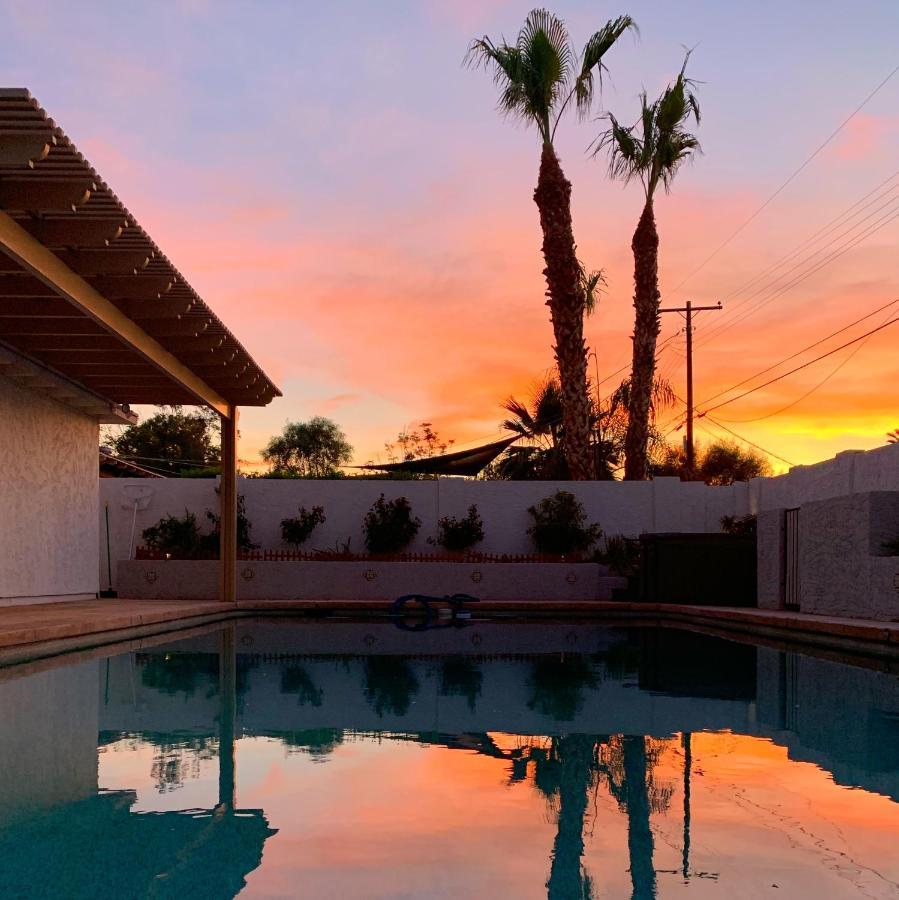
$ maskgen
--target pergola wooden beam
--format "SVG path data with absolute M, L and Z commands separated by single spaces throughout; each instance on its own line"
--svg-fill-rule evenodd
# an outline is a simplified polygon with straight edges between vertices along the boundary
M 5 176 L 0 183 L 0 206 L 5 209 L 32 210 L 43 212 L 74 210 L 89 201 L 94 184 L 92 180 L 81 177 L 36 178 L 32 174 L 18 178 Z
M 25 89 L 0 88 L 0 252 L 0 336 L 17 350 L 36 353 L 42 368 L 18 376 L 70 404 L 117 403 L 201 403 L 218 411 L 222 424 L 222 472 L 220 490 L 221 600 L 236 600 L 237 404 L 265 405 L 280 392 L 183 278 L 57 125 Z M 230 789 L 222 790 L 222 804 L 233 806 L 233 776 Z M 55 383 L 51 367 L 60 367 L 64 381 Z M 233 682 L 233 634 L 230 657 Z
M 89 218 L 77 216 L 71 216 L 64 218 L 35 218 L 17 219 L 23 228 L 48 248 L 67 247 L 89 248 L 106 246 L 122 233 L 124 222 L 120 216 L 105 218 Z
M 7 213 L 0 211 L 0 247 L 11 257 L 49 287 L 99 324 L 138 354 L 167 374 L 201 402 L 227 417 L 233 408 L 224 398 L 114 305 L 13 220 Z

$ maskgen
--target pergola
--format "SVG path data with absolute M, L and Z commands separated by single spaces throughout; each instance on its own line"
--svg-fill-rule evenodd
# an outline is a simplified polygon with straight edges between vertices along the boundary
M 131 404 L 204 404 L 220 414 L 222 426 L 221 529 L 222 600 L 235 600 L 236 524 L 236 445 L 238 406 L 265 406 L 281 392 L 181 275 L 68 138 L 25 89 L 0 89 L 0 251 L 0 372 L 29 382 L 62 401 L 101 417 L 121 418 Z

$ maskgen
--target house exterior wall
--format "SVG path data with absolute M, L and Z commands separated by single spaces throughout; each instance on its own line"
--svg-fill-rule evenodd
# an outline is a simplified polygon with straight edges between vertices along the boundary
M 4 727 L 0 729 L 0 822 L 6 826 L 19 815 L 29 814 L 94 795 L 97 790 L 97 743 L 100 691 L 99 662 L 93 661 L 51 669 L 22 677 L 10 676 L 0 681 L 0 706 L 4 714 Z
M 0 605 L 95 596 L 98 589 L 97 559 L 99 554 L 97 524 L 98 486 L 97 461 L 98 431 L 97 421 L 0 376 Z

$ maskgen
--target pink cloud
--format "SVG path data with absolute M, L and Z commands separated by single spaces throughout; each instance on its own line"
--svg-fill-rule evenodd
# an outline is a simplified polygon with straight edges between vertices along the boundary
M 876 154 L 886 140 L 899 134 L 899 117 L 891 116 L 878 116 L 859 113 L 848 123 L 832 148 L 831 155 L 841 161 L 850 162 L 868 158 Z

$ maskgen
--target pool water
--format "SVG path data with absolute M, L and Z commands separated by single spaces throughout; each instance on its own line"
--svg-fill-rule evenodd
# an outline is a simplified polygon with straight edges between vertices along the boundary
M 415 633 L 381 622 L 240 621 L 0 670 L 0 897 L 42 897 L 541 898 L 878 898 L 899 896 L 899 680 L 884 662 L 843 661 L 678 630 L 565 623 L 513 624 L 478 622 Z

